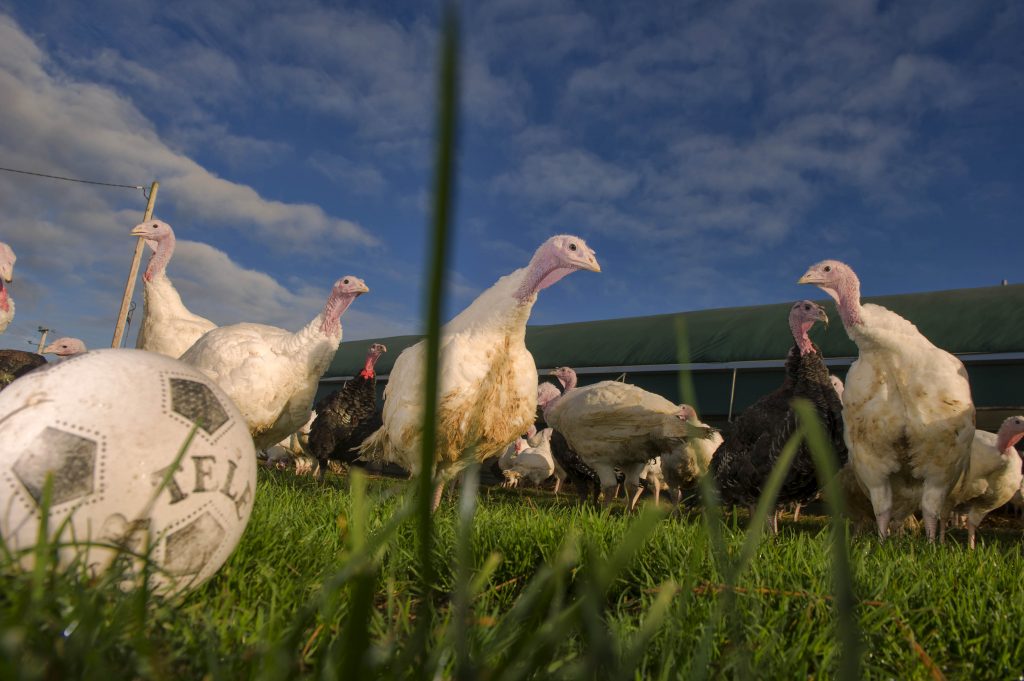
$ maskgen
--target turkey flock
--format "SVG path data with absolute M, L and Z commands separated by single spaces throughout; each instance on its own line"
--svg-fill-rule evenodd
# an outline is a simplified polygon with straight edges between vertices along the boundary
M 144 239 L 152 252 L 143 275 L 143 311 L 136 347 L 187 362 L 220 385 L 238 407 L 256 444 L 273 462 L 308 460 L 318 476 L 341 466 L 393 466 L 413 475 L 431 475 L 434 483 L 432 507 L 437 510 L 445 490 L 471 462 L 488 462 L 504 487 L 540 486 L 553 478 L 555 495 L 570 485 L 582 503 L 612 505 L 622 490 L 627 510 L 635 509 L 646 489 L 657 504 L 665 491 L 675 507 L 698 500 L 697 485 L 705 476 L 722 506 L 754 509 L 788 442 L 802 427 L 793 401 L 809 402 L 825 430 L 850 515 L 860 524 L 873 524 L 881 538 L 919 513 L 929 542 L 943 539 L 949 518 L 965 517 L 971 549 L 983 517 L 1022 493 L 1022 465 L 1015 446 L 1024 436 L 1024 415 L 1007 418 L 997 433 L 977 430 L 967 373 L 959 359 L 930 343 L 911 322 L 881 306 L 861 303 L 859 278 L 847 264 L 831 259 L 812 265 L 797 283 L 821 288 L 834 300 L 839 320 L 859 350 L 844 383 L 830 373 L 811 335 L 815 324 L 829 322 L 827 310 L 809 299 L 795 302 L 787 315 L 793 344 L 786 359 L 782 385 L 747 408 L 721 431 L 701 421 L 695 409 L 625 382 L 608 380 L 579 387 L 574 369 L 559 366 L 550 372 L 556 382 L 542 380 L 525 342 L 527 322 L 540 292 L 577 270 L 602 271 L 594 252 L 579 236 L 555 235 L 541 244 L 525 266 L 502 277 L 441 329 L 437 438 L 432 471 L 420 471 L 426 344 L 423 340 L 398 354 L 383 392 L 383 409 L 378 408 L 375 365 L 388 348 L 378 342 L 368 346 L 364 368 L 337 391 L 312 404 L 320 381 L 342 341 L 341 317 L 369 287 L 357 275 L 345 275 L 332 284 L 322 308 L 295 332 L 254 322 L 220 326 L 189 311 L 166 273 L 176 246 L 172 226 L 155 218 L 134 226 L 129 235 Z M 768 527 L 777 534 L 780 507 L 810 503 L 821 491 L 821 480 L 807 444 L 800 440 L 783 480 Z M 37 354 L 0 350 L 0 388 L 47 361 Z M 0 242 L 0 333 L 15 315 L 8 287 L 13 279 L 15 254 Z M 62 358 L 86 351 L 81 341 L 62 337 L 43 350 Z

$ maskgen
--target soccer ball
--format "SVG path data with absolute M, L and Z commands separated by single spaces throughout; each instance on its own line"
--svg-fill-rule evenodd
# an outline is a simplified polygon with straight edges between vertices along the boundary
M 215 573 L 233 551 L 249 520 L 256 484 L 256 461 L 253 443 L 244 419 L 223 391 L 199 371 L 173 358 L 139 350 L 97 350 L 40 368 L 12 382 L 0 395 L 0 533 L 8 549 L 21 556 L 21 565 L 30 569 L 44 506 L 49 498 L 48 529 L 52 540 L 64 544 L 59 553 L 63 566 L 78 558 L 94 574 L 106 569 L 116 557 L 125 573 L 125 584 L 132 584 L 146 554 L 151 562 L 153 586 L 167 593 L 199 585 Z

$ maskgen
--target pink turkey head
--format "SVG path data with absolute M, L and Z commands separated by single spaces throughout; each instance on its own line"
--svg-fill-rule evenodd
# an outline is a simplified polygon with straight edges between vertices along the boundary
M 341 317 L 357 296 L 370 291 L 364 281 L 353 275 L 349 275 L 337 280 L 334 284 L 330 295 L 322 313 L 321 330 L 326 334 L 332 336 L 339 331 Z
M 379 343 L 374 343 L 369 348 L 364 368 L 359 374 L 364 378 L 373 378 L 375 364 L 381 355 L 387 351 L 386 345 Z
M 537 403 L 542 409 L 546 409 L 553 401 L 561 397 L 561 392 L 552 384 L 546 381 L 538 384 Z
M 518 438 L 514 444 L 514 449 L 517 455 L 519 454 L 527 448 L 528 444 L 526 440 L 522 438 Z
M 43 348 L 42 354 L 54 354 L 60 357 L 67 357 L 83 353 L 87 351 L 85 344 L 81 339 L 64 337 L 54 341 Z
M 685 404 L 681 404 L 678 411 L 676 413 L 677 417 L 684 421 L 689 421 L 691 420 L 696 421 L 698 420 L 696 412 L 692 406 Z
M 589 248 L 583 240 L 578 237 L 570 235 L 559 235 L 550 238 L 539 247 L 530 261 L 525 279 L 517 294 L 518 300 L 525 302 L 541 290 L 550 286 L 574 271 L 583 269 L 595 272 L 601 271 L 593 250 Z
M 813 347 L 807 333 L 816 321 L 823 321 L 827 328 L 828 318 L 823 307 L 810 300 L 802 300 L 794 303 L 789 314 L 789 324 L 795 341 L 802 355 L 810 352 Z
M 853 270 L 846 264 L 836 260 L 824 260 L 810 267 L 804 275 L 798 280 L 797 284 L 814 284 L 830 295 L 838 304 L 842 305 L 841 298 L 854 295 L 859 303 L 859 280 Z
M 549 373 L 558 379 L 562 386 L 563 390 L 567 391 L 575 388 L 577 384 L 577 374 L 572 368 L 563 366 L 554 369 Z
M 175 244 L 174 232 L 168 223 L 154 219 L 137 224 L 131 231 L 129 235 L 143 238 L 147 244 L 154 252 L 150 259 L 146 270 L 142 276 L 146 282 L 152 281 L 154 277 L 163 272 L 173 252 Z
M 16 259 L 13 249 L 6 243 L 0 242 L 0 278 L 4 282 L 9 283 L 13 281 L 13 271 Z
M 7 292 L 5 283 L 9 283 L 13 281 L 13 270 L 16 259 L 14 252 L 8 244 L 0 242 L 0 308 L 5 312 L 10 312 L 10 303 Z
M 1024 416 L 1012 416 L 1004 420 L 998 432 L 997 439 L 997 448 L 1000 452 L 1005 453 L 1019 441 L 1024 437 Z

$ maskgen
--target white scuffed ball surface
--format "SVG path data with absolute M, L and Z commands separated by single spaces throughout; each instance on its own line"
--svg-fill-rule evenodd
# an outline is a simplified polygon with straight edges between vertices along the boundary
M 48 471 L 54 476 L 48 528 L 52 535 L 70 516 L 60 540 L 80 545 L 61 549 L 61 562 L 66 565 L 77 555 L 97 574 L 115 558 L 115 550 L 81 544 L 88 541 L 118 544 L 137 554 L 152 546 L 150 556 L 160 569 L 154 572 L 155 585 L 166 592 L 195 587 L 214 575 L 235 548 L 249 520 L 256 486 L 256 461 L 252 439 L 237 408 L 212 381 L 188 365 L 162 355 L 136 350 L 95 350 L 22 376 L 0 394 L 0 532 L 9 550 L 18 552 L 36 544 L 44 485 Z M 166 486 L 159 488 L 198 419 L 201 424 Z M 21 560 L 26 568 L 31 566 L 31 553 Z

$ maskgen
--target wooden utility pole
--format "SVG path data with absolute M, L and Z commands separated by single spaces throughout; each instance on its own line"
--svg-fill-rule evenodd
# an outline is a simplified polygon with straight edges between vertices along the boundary
M 125 322 L 129 305 L 133 296 L 135 283 L 144 247 L 144 238 L 138 237 L 136 244 L 134 254 L 119 312 L 111 346 L 113 348 L 120 348 L 125 328 Z M 151 186 L 144 215 L 143 222 L 151 219 L 158 189 L 160 184 L 155 180 Z
M 47 335 L 50 329 L 39 326 L 38 331 L 41 335 L 37 348 L 37 353 L 41 353 L 45 343 Z

